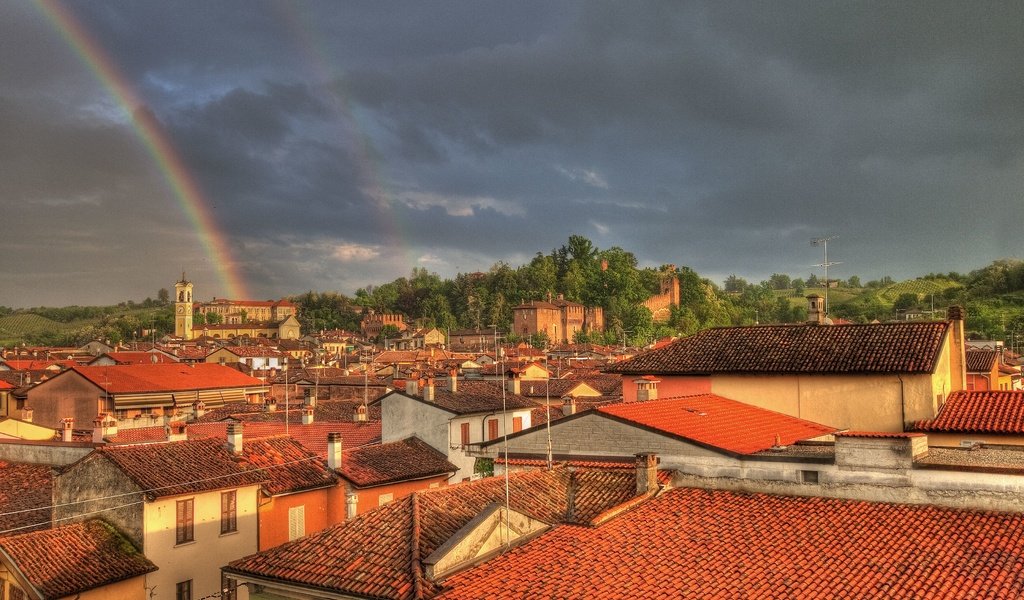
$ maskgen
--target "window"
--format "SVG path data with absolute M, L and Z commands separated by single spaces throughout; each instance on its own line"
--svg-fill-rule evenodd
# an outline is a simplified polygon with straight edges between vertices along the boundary
M 192 580 L 187 580 L 185 581 L 176 583 L 176 600 L 192 600 Z
M 289 541 L 305 536 L 304 510 L 304 506 L 289 507 L 288 515 Z
M 513 417 L 512 424 L 512 432 L 520 432 L 523 428 L 523 417 Z
M 221 527 L 220 533 L 224 534 L 237 531 L 237 502 L 236 491 L 233 490 L 221 493 Z
M 801 470 L 800 473 L 802 483 L 816 484 L 819 482 L 818 471 L 808 470 Z
M 464 447 L 470 444 L 470 423 L 461 423 L 461 445 Z
M 489 419 L 488 422 L 488 440 L 495 440 L 498 436 L 498 419 Z
M 393 493 L 387 493 L 385 494 L 380 494 L 378 498 L 378 506 L 383 506 L 393 501 Z
M 194 541 L 194 499 L 190 499 L 177 501 L 176 506 L 176 544 L 182 544 Z

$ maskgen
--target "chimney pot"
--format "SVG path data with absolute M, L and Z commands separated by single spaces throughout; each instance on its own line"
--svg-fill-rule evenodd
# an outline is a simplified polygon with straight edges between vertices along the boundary
M 576 411 L 575 399 L 571 396 L 567 396 L 562 399 L 563 401 L 562 410 L 563 416 L 569 416 L 573 415 Z
M 311 425 L 314 421 L 314 408 L 311 406 L 305 406 L 302 411 L 302 421 L 303 425 Z
M 521 392 L 521 382 L 520 378 L 517 374 L 513 374 L 507 381 L 507 391 L 511 394 L 519 395 Z
M 343 440 L 340 432 L 329 432 L 327 438 L 327 453 L 328 467 L 333 470 L 337 470 L 341 468 L 342 464 L 342 458 Z
M 73 431 L 73 427 L 74 419 L 70 417 L 61 420 L 61 424 L 62 442 L 68 442 L 72 441 Z
M 458 389 L 457 369 L 450 369 L 448 380 L 448 388 L 451 393 L 457 393 Z
M 227 443 L 229 451 L 233 454 L 238 455 L 242 454 L 243 442 L 243 423 L 229 423 L 227 429 Z
M 359 407 L 358 405 L 354 414 L 354 422 L 367 422 L 367 410 L 365 406 L 360 405 Z

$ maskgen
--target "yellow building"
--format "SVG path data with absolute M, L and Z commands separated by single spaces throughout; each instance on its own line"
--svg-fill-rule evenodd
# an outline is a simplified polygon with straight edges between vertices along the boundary
M 145 575 L 145 588 L 158 590 L 158 598 L 190 598 L 211 597 L 221 590 L 220 565 L 258 551 L 257 504 L 260 484 L 266 479 L 260 472 L 248 470 L 239 465 L 220 440 L 204 439 L 126 446 L 108 446 L 101 448 L 72 465 L 54 479 L 54 519 L 75 521 L 99 511 L 159 569 Z

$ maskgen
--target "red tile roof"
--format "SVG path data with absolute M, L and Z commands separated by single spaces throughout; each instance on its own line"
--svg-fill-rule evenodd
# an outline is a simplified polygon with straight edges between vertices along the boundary
M 131 542 L 110 525 L 100 520 L 91 520 L 50 529 L 0 539 L 0 547 L 13 561 L 17 568 L 44 598 L 59 598 L 68 597 L 109 584 L 154 572 L 158 568 L 137 550 Z
M 504 478 L 488 478 L 483 480 L 432 490 L 420 491 L 348 521 L 285 545 L 230 563 L 226 571 L 296 584 L 316 589 L 375 598 L 403 600 L 434 596 L 441 588 L 425 578 L 421 561 L 448 540 L 462 527 L 496 501 L 505 501 Z M 584 522 L 589 515 L 598 515 L 623 499 L 629 500 L 635 493 L 635 477 L 632 472 L 570 472 L 564 468 L 551 471 L 530 471 L 510 475 L 510 503 L 513 509 L 546 523 Z M 575 511 L 569 510 L 570 486 L 574 489 Z
M 835 433 L 836 437 L 864 438 L 879 439 L 905 439 L 921 437 L 925 434 L 909 432 L 886 432 L 864 431 L 843 431 Z
M 0 536 L 15 533 L 23 533 L 31 530 L 50 527 L 51 514 L 53 472 L 51 466 L 0 461 Z
M 712 328 L 679 340 L 661 349 L 646 352 L 609 368 L 608 372 L 627 374 L 703 374 L 726 373 L 806 374 L 863 373 L 929 373 L 934 369 L 949 328 L 949 322 L 913 322 L 841 326 L 789 325 Z
M 284 422 L 267 422 L 243 421 L 243 440 L 252 439 L 261 439 L 287 435 L 300 443 L 308 450 L 322 457 L 326 457 L 327 441 L 327 434 L 333 432 L 341 433 L 346 447 L 352 448 L 381 442 L 381 421 L 371 421 L 359 423 L 350 421 L 336 422 L 325 421 L 304 425 L 300 422 L 291 422 L 286 430 Z M 134 444 L 158 442 L 166 439 L 164 426 L 153 426 L 119 430 L 117 435 L 107 439 L 111 444 Z M 216 422 L 189 423 L 185 429 L 189 440 L 207 439 L 211 438 L 226 442 L 227 421 Z
M 561 526 L 499 557 L 443 581 L 445 600 L 475 599 L 568 598 L 620 599 L 633 598 L 1017 598 L 1024 594 L 1024 579 L 1020 575 L 1020 558 L 1024 553 L 1024 515 L 963 511 L 942 508 L 676 488 L 594 528 Z
M 595 408 L 597 413 L 613 417 L 618 420 L 643 426 L 648 429 L 678 437 L 705 446 L 737 454 L 750 454 L 779 445 L 790 445 L 798 441 L 834 433 L 836 428 L 789 416 L 711 394 L 703 394 L 641 402 L 620 403 Z
M 215 364 L 190 364 L 173 363 L 167 364 L 127 365 L 75 367 L 69 370 L 80 375 L 95 385 L 111 394 L 200 390 L 209 389 L 263 387 L 263 383 L 259 379 L 245 375 L 234 369 Z M 66 376 L 67 372 L 60 375 Z
M 338 473 L 358 487 L 377 486 L 399 481 L 407 481 L 457 472 L 459 468 L 450 463 L 443 454 L 416 437 L 411 437 L 404 440 L 377 445 L 369 445 L 343 451 L 341 468 Z M 348 442 L 343 437 L 343 444 Z
M 261 470 L 269 480 L 262 487 L 272 495 L 291 493 L 336 485 L 339 481 L 326 466 L 321 458 L 308 450 L 295 440 L 284 437 L 276 437 L 252 440 L 245 440 L 243 432 L 243 450 L 240 463 L 248 468 Z
M 965 353 L 968 372 L 979 373 L 987 373 L 991 372 L 1000 353 L 995 350 L 986 350 L 968 349 Z
M 165 363 L 173 363 L 177 361 L 163 353 L 159 352 L 131 351 L 120 351 L 118 352 L 107 352 L 96 359 L 107 357 L 119 364 L 126 364 L 141 365 Z
M 913 430 L 925 432 L 1015 434 L 1024 433 L 1024 391 L 989 391 L 958 391 L 950 394 L 938 415 L 935 419 L 919 421 L 914 424 Z
M 480 413 L 495 411 L 501 411 L 503 407 L 507 410 L 533 409 L 536 403 L 522 396 L 504 392 L 500 382 L 480 381 L 467 381 L 463 380 L 458 382 L 456 392 L 450 392 L 447 388 L 435 385 L 434 399 L 432 403 L 423 400 L 423 388 L 415 398 L 426 403 L 435 405 L 444 410 L 460 415 Z
M 194 440 L 126 446 L 106 446 L 85 457 L 83 461 L 89 460 L 98 455 L 107 458 L 122 470 L 134 483 L 154 497 L 163 497 L 210 491 L 227 488 L 262 484 L 267 478 L 257 471 L 248 471 L 237 464 L 222 442 L 215 439 Z

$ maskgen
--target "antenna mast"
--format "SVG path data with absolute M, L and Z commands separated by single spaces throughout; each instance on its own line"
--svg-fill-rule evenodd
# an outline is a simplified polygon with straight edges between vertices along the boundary
M 829 262 L 828 257 L 828 241 L 838 238 L 838 234 L 825 237 L 810 239 L 811 246 L 823 246 L 823 262 L 814 266 L 823 267 L 825 279 L 824 284 L 824 307 L 826 318 L 829 312 L 828 294 L 829 284 L 828 267 L 834 265 L 843 264 L 840 262 Z

